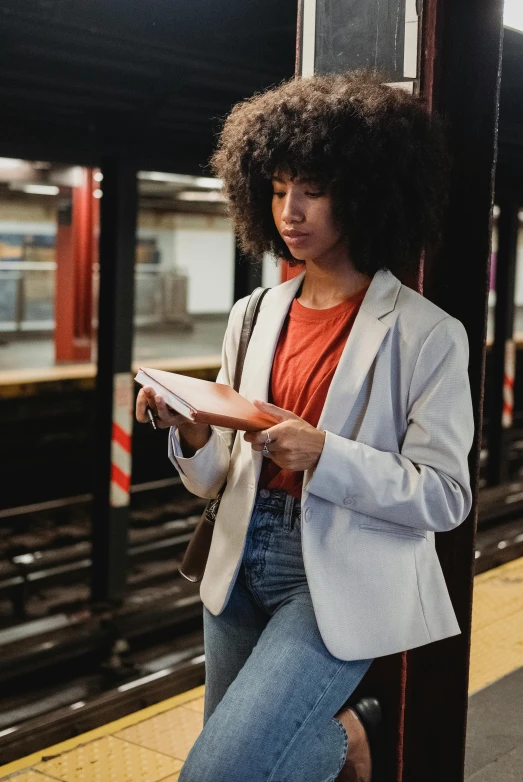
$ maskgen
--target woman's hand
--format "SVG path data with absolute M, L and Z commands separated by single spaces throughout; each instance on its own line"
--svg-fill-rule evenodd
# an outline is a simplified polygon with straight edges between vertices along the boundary
M 211 428 L 206 424 L 199 424 L 184 416 L 172 410 L 161 396 L 156 394 L 152 387 L 144 387 L 139 391 L 136 403 L 136 418 L 138 422 L 143 423 L 149 422 L 146 410 L 147 405 L 151 408 L 158 428 L 163 429 L 173 426 L 178 428 L 183 455 L 189 457 L 206 444 L 211 434 Z
M 272 460 L 281 468 L 293 471 L 301 471 L 315 467 L 323 449 L 326 433 L 314 427 L 298 416 L 293 413 L 266 402 L 255 400 L 254 404 L 261 412 L 269 414 L 279 419 L 279 423 L 259 432 L 248 432 L 244 433 L 244 439 L 252 444 L 253 450 L 263 451 L 268 431 L 270 438 L 270 442 L 267 446 Z

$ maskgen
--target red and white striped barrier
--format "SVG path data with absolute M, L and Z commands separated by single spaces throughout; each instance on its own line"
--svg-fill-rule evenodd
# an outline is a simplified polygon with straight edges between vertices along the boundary
M 111 458 L 111 480 L 110 501 L 111 507 L 120 507 L 129 505 L 131 473 L 131 468 L 133 405 L 133 379 L 129 372 L 114 374 L 113 387 L 113 416 Z
M 513 339 L 508 339 L 505 344 L 505 361 L 503 391 L 503 403 L 502 424 L 503 428 L 511 428 L 513 420 L 514 392 L 515 365 L 516 359 L 515 343 Z

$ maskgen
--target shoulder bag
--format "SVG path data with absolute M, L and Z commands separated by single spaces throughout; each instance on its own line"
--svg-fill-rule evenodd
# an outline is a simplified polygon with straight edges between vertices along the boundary
M 209 553 L 216 518 L 219 506 L 226 484 L 224 484 L 216 498 L 210 499 L 204 510 L 186 550 L 182 562 L 178 568 L 180 574 L 188 581 L 195 582 L 202 580 Z M 243 367 L 248 344 L 257 318 L 262 299 L 268 288 L 257 288 L 251 295 L 245 311 L 236 363 L 233 389 L 239 391 Z M 230 448 L 232 452 L 237 432 L 233 436 Z

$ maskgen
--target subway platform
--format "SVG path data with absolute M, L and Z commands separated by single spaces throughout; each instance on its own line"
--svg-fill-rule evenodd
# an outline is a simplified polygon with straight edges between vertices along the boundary
M 133 361 L 146 364 L 151 361 L 175 358 L 197 358 L 221 353 L 222 343 L 228 319 L 227 315 L 193 316 L 193 328 L 189 329 L 165 325 L 150 326 L 135 329 L 133 348 Z M 54 339 L 52 334 L 30 334 L 14 335 L 7 332 L 0 332 L 0 373 L 13 373 L 19 370 L 27 371 L 56 368 L 58 371 L 71 365 L 66 363 L 56 365 L 54 355 Z M 86 363 L 77 365 L 82 366 L 88 371 L 92 365 Z
M 474 594 L 465 777 L 466 782 L 522 782 L 523 760 L 523 557 L 476 576 L 474 583 Z M 64 742 L 0 767 L 0 782 L 11 780 L 18 782 L 105 782 L 111 780 L 122 782 L 176 782 L 183 763 L 203 726 L 204 685 Z

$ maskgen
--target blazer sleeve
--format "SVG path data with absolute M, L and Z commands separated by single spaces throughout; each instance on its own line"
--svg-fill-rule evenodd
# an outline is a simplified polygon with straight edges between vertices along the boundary
M 437 323 L 426 338 L 418 355 L 411 380 L 407 408 L 407 429 L 399 453 L 381 451 L 368 445 L 327 432 L 323 451 L 306 490 L 322 498 L 369 516 L 423 530 L 438 532 L 452 530 L 463 522 L 469 514 L 472 504 L 468 459 L 474 436 L 474 421 L 468 370 L 469 348 L 466 331 L 460 320 L 447 316 Z
M 184 457 L 180 445 L 178 427 L 171 427 L 168 439 L 168 456 L 179 473 L 184 486 L 192 493 L 203 498 L 213 498 L 217 496 L 225 481 L 230 463 L 230 448 L 235 432 L 229 428 L 211 426 L 211 435 L 206 444 L 191 457 Z M 237 301 L 232 308 L 222 346 L 221 366 L 215 382 L 233 386 L 236 360 L 244 311 L 248 297 Z

